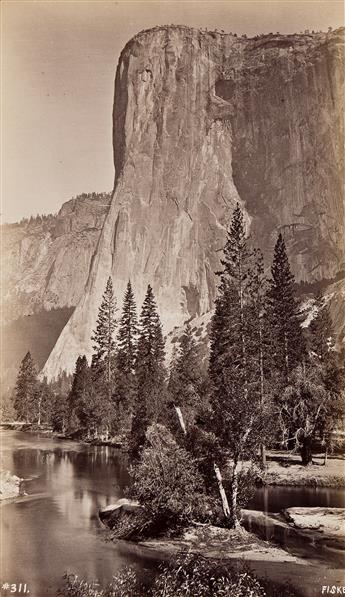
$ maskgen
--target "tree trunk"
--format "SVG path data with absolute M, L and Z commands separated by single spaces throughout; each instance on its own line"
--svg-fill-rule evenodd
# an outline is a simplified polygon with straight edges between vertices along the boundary
M 233 528 L 237 528 L 240 526 L 237 514 L 237 505 L 238 489 L 238 485 L 237 468 L 238 464 L 237 460 L 234 460 L 233 470 L 232 477 L 232 484 L 231 507 L 231 515 L 230 513 L 231 521 L 231 525 Z
M 262 321 L 259 315 L 259 328 L 260 350 L 260 403 L 261 409 L 263 409 L 264 399 L 264 370 L 263 365 L 262 332 Z M 261 443 L 260 448 L 261 458 L 261 462 L 264 468 L 266 467 L 266 452 L 265 445 Z
M 301 447 L 301 453 L 302 463 L 305 467 L 306 466 L 313 462 L 312 461 L 311 438 L 310 436 L 303 437 L 303 441 Z
M 38 421 L 37 423 L 39 427 L 41 424 L 41 407 L 42 397 L 41 397 L 38 402 Z
M 323 465 L 325 466 L 327 462 L 327 457 L 328 455 L 327 444 L 325 448 L 324 461 Z
M 187 433 L 186 428 L 182 413 L 180 407 L 178 407 L 174 406 L 175 410 L 177 414 L 180 425 L 182 430 L 185 436 Z
M 288 344 L 287 339 L 286 332 L 284 332 L 284 345 L 285 359 L 286 377 L 286 381 L 289 382 L 289 361 L 288 348 Z
M 226 494 L 223 486 L 221 473 L 219 468 L 215 462 L 214 465 L 214 469 L 217 480 L 222 503 L 223 511 L 226 518 L 226 519 L 230 520 L 231 515 L 229 506 Z

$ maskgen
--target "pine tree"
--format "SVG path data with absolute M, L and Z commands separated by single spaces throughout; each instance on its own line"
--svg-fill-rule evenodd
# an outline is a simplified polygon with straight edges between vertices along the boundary
M 48 383 L 46 377 L 41 381 L 37 382 L 34 394 L 33 407 L 34 413 L 34 419 L 39 426 L 44 423 L 46 424 L 50 422 L 54 406 L 54 394 L 51 385 Z
M 185 327 L 184 331 L 179 341 L 179 347 L 172 360 L 168 388 L 169 396 L 172 408 L 169 409 L 170 417 L 170 425 L 173 431 L 179 430 L 179 426 L 176 413 L 172 411 L 177 407 L 181 409 L 184 420 L 187 426 L 194 424 L 197 411 L 200 406 L 202 377 L 200 362 L 197 346 L 189 322 Z
M 88 394 L 90 386 L 90 372 L 87 360 L 85 355 L 77 357 L 73 380 L 67 403 L 68 405 L 68 411 L 69 427 L 74 428 L 80 426 L 89 428 L 92 423 L 87 416 L 88 398 Z
M 270 309 L 270 322 L 272 338 L 272 346 L 274 351 L 273 358 L 273 365 L 275 370 L 281 379 L 278 384 L 281 388 L 288 383 L 291 373 L 296 366 L 301 363 L 305 355 L 305 345 L 301 327 L 298 318 L 298 304 L 295 297 L 294 287 L 295 283 L 294 277 L 291 271 L 283 237 L 279 234 L 275 247 L 273 260 L 271 271 L 272 276 L 268 293 L 268 298 Z
M 34 420 L 35 411 L 34 407 L 35 397 L 35 393 L 37 389 L 37 374 L 35 365 L 30 352 L 27 352 L 21 363 L 17 379 L 15 390 L 15 397 L 14 406 L 19 419 L 24 419 L 27 423 Z
M 246 237 L 243 216 L 238 204 L 234 211 L 224 250 L 223 266 L 211 329 L 210 365 L 209 372 L 212 385 L 211 400 L 213 411 L 213 428 L 225 453 L 229 452 L 233 460 L 232 481 L 232 497 L 230 510 L 227 514 L 231 526 L 238 526 L 237 509 L 237 495 L 238 491 L 237 470 L 238 463 L 244 456 L 255 458 L 257 450 L 261 442 L 265 422 L 260 390 L 260 359 L 254 332 L 257 334 L 258 321 L 253 320 L 253 316 L 257 318 L 259 309 L 252 307 L 259 279 L 256 275 L 257 253 L 250 248 Z M 215 467 L 217 478 L 221 479 L 218 467 Z
M 124 298 L 122 311 L 117 338 L 116 361 L 116 367 L 114 389 L 113 397 L 116 403 L 118 418 L 121 425 L 125 425 L 129 419 L 133 404 L 135 393 L 135 364 L 137 348 L 138 330 L 138 324 L 135 300 L 130 281 L 129 280 Z
M 102 299 L 98 314 L 96 329 L 93 333 L 91 340 L 95 343 L 93 347 L 95 353 L 93 356 L 93 365 L 94 371 L 100 375 L 104 372 L 108 393 L 109 399 L 111 395 L 111 389 L 112 375 L 114 364 L 115 345 L 114 334 L 116 327 L 116 321 L 115 316 L 116 310 L 116 303 L 113 291 L 113 286 L 111 277 L 109 277 L 106 286 Z
M 132 422 L 131 437 L 131 451 L 133 456 L 137 455 L 145 440 L 145 433 L 149 424 L 158 420 L 165 389 L 165 378 L 166 374 L 164 366 L 165 353 L 162 329 L 152 289 L 149 284 L 141 312 L 135 369 L 137 389 L 135 404 L 135 410 Z
M 130 281 L 129 280 L 124 298 L 122 311 L 117 338 L 117 345 L 116 358 L 117 368 L 127 375 L 134 373 L 137 346 L 138 324 L 135 300 Z
M 264 270 L 264 262 L 262 253 L 259 249 L 253 251 L 254 262 L 251 274 L 250 293 L 250 299 L 247 304 L 247 308 L 248 356 L 253 368 L 251 382 L 259 392 L 262 415 L 267 417 L 273 409 L 272 394 L 269 382 L 270 376 L 271 356 L 270 333 L 267 298 L 268 284 Z M 262 465 L 266 467 L 266 460 L 265 443 L 271 440 L 274 434 L 274 426 L 268 424 L 262 434 L 262 442 L 260 448 Z

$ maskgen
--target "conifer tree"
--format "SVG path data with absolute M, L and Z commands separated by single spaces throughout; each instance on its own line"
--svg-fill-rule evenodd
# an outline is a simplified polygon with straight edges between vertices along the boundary
M 252 320 L 257 310 L 253 308 L 253 296 L 256 279 L 255 274 L 256 253 L 249 246 L 246 236 L 243 215 L 238 204 L 234 211 L 224 250 L 223 266 L 211 329 L 210 365 L 209 372 L 212 385 L 211 400 L 213 411 L 213 428 L 225 453 L 230 452 L 233 462 L 230 510 L 227 514 L 230 526 L 238 526 L 237 509 L 237 495 L 238 491 L 237 468 L 239 461 L 245 456 L 255 458 L 257 450 L 261 442 L 265 420 L 260 391 L 260 361 L 257 357 L 258 350 L 253 332 L 257 328 L 258 322 Z M 220 474 L 216 466 L 217 476 L 218 480 Z
M 87 410 L 88 392 L 90 384 L 90 375 L 88 363 L 85 355 L 78 357 L 76 362 L 74 375 L 71 389 L 68 398 L 69 422 L 69 427 L 78 427 L 79 425 L 88 427 L 90 423 L 87 416 Z
M 131 451 L 133 456 L 137 455 L 145 440 L 145 433 L 149 424 L 158 420 L 160 410 L 164 396 L 166 372 L 164 366 L 165 353 L 162 329 L 152 289 L 149 284 L 141 312 L 135 369 L 137 389 L 135 403 L 135 410 L 132 422 L 131 437 Z
M 116 360 L 117 368 L 126 375 L 133 374 L 134 370 L 137 346 L 138 324 L 135 300 L 130 280 L 127 285 L 127 287 L 124 298 L 121 318 L 119 324 L 119 328 L 117 338 L 117 343 Z
M 94 343 L 93 348 L 95 352 L 93 356 L 92 362 L 94 374 L 97 376 L 104 372 L 105 381 L 107 386 L 107 392 L 109 399 L 111 395 L 111 390 L 112 374 L 114 366 L 115 343 L 114 334 L 116 327 L 116 321 L 115 316 L 116 310 L 116 303 L 113 291 L 113 286 L 111 276 L 107 281 L 105 292 L 104 292 L 98 314 L 96 329 L 93 333 L 91 339 Z
M 179 347 L 176 352 L 172 361 L 168 386 L 169 396 L 173 408 L 180 407 L 187 426 L 194 423 L 194 420 L 197 410 L 200 405 L 200 398 L 202 378 L 199 355 L 196 343 L 189 323 L 187 323 L 183 333 L 179 341 Z M 170 423 L 173 431 L 179 428 L 176 412 L 172 412 L 170 407 L 171 419 Z
M 272 337 L 272 346 L 274 351 L 273 358 L 273 362 L 274 368 L 281 378 L 280 387 L 289 382 L 289 378 L 294 368 L 303 361 L 305 353 L 305 346 L 301 328 L 298 318 L 298 304 L 295 297 L 294 287 L 295 283 L 294 277 L 291 271 L 287 254 L 284 240 L 280 232 L 275 246 L 272 266 L 270 271 L 272 276 L 268 293 L 268 298 L 270 309 L 270 322 Z
M 247 315 L 247 330 L 248 356 L 253 368 L 251 379 L 252 388 L 259 392 L 262 413 L 267 417 L 269 412 L 273 410 L 272 393 L 269 385 L 271 359 L 270 329 L 269 322 L 267 296 L 268 286 L 268 281 L 265 276 L 263 255 L 259 249 L 253 250 L 254 264 L 251 272 L 250 295 L 250 300 L 247 301 L 246 311 Z M 266 464 L 265 442 L 271 440 L 274 434 L 274 427 L 267 425 L 262 434 L 262 442 L 260 447 L 261 453 L 261 462 L 264 467 Z
M 23 359 L 19 370 L 15 388 L 15 395 L 14 406 L 19 419 L 24 419 L 27 423 L 34 420 L 34 411 L 35 393 L 37 389 L 37 373 L 35 365 L 29 350 Z
M 124 298 L 122 311 L 117 338 L 116 359 L 116 367 L 113 397 L 117 408 L 118 424 L 126 426 L 129 421 L 135 395 L 135 364 L 137 348 L 138 332 L 138 324 L 135 300 L 131 284 L 129 280 Z

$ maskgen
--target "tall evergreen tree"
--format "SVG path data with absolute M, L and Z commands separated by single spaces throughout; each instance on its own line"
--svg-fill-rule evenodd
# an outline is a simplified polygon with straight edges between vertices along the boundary
M 203 380 L 201 372 L 200 360 L 196 343 L 189 323 L 187 323 L 183 333 L 179 341 L 179 347 L 172 361 L 168 387 L 169 399 L 173 408 L 179 407 L 182 411 L 183 417 L 187 426 L 194 423 L 195 416 L 200 405 L 201 384 Z M 170 408 L 171 417 L 170 424 L 173 430 L 179 429 L 179 425 L 176 413 Z
M 137 348 L 138 334 L 138 323 L 135 300 L 131 284 L 129 280 L 124 298 L 122 311 L 117 338 L 116 359 L 116 367 L 113 397 L 115 401 L 117 413 L 117 424 L 123 428 L 128 426 L 133 405 L 136 385 L 135 380 L 135 364 Z
M 87 410 L 88 394 L 90 383 L 90 373 L 88 363 L 85 355 L 78 357 L 76 362 L 72 385 L 68 398 L 69 426 L 73 428 L 78 426 L 87 427 L 91 424 L 87 416 Z
M 253 254 L 254 258 L 254 264 L 251 272 L 250 295 L 250 300 L 248 300 L 246 310 L 247 315 L 248 345 L 248 356 L 253 368 L 251 382 L 259 391 L 261 407 L 266 416 L 273 410 L 272 394 L 269 382 L 270 374 L 271 357 L 270 332 L 267 297 L 268 285 L 268 281 L 265 276 L 263 255 L 260 250 L 254 250 Z M 266 466 L 266 460 L 265 443 L 271 440 L 274 434 L 274 430 L 272 426 L 267 426 L 262 435 L 262 442 L 260 447 L 262 465 Z
M 35 394 L 37 390 L 38 381 L 37 380 L 37 373 L 34 361 L 29 350 L 23 359 L 19 370 L 15 388 L 15 396 L 14 405 L 17 415 L 20 419 L 24 419 L 27 423 L 33 421 L 35 416 L 35 410 L 34 406 L 35 400 Z
M 127 285 L 127 287 L 124 298 L 121 318 L 119 324 L 117 339 L 117 345 L 116 358 L 117 368 L 127 375 L 132 374 L 134 371 L 137 347 L 138 328 L 138 324 L 135 300 L 130 280 Z
M 298 318 L 298 304 L 296 300 L 294 288 L 295 284 L 295 280 L 290 268 L 285 243 L 282 235 L 280 232 L 275 246 L 271 274 L 270 286 L 268 292 L 268 298 L 270 309 L 270 323 L 272 335 L 273 358 L 274 368 L 281 379 L 279 384 L 281 388 L 288 383 L 292 370 L 302 361 L 305 354 L 305 345 L 301 327 Z
M 235 527 L 238 523 L 237 512 L 237 495 L 238 491 L 237 468 L 239 461 L 245 456 L 254 458 L 261 442 L 265 419 L 260 392 L 260 361 L 257 357 L 258 349 L 254 350 L 255 338 L 253 332 L 258 326 L 258 321 L 252 322 L 257 310 L 253 308 L 253 293 L 259 291 L 257 287 L 259 278 L 255 276 L 256 253 L 250 248 L 246 236 L 243 215 L 238 204 L 234 211 L 224 250 L 223 266 L 211 329 L 210 365 L 209 371 L 212 384 L 211 399 L 213 410 L 213 428 L 225 453 L 230 452 L 233 461 L 232 482 L 232 497 L 228 523 Z
M 116 301 L 114 296 L 112 280 L 110 276 L 107 281 L 105 292 L 104 292 L 98 314 L 96 329 L 90 339 L 94 342 L 93 350 L 95 351 L 92 362 L 94 374 L 100 376 L 103 371 L 107 389 L 109 399 L 111 395 L 112 374 L 114 366 L 115 343 L 114 334 L 116 327 L 116 321 L 115 316 L 116 310 Z
M 131 451 L 133 455 L 137 455 L 145 440 L 145 433 L 148 425 L 158 419 L 165 390 L 165 378 L 166 374 L 164 364 L 165 355 L 162 329 L 152 289 L 149 284 L 142 308 L 140 319 L 139 334 L 135 367 L 137 390 L 135 402 L 135 410 L 132 422 L 131 439 Z

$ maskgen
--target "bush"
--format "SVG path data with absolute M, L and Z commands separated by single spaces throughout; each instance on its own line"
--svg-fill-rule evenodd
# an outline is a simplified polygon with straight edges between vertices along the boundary
M 155 423 L 147 431 L 146 435 L 148 446 L 143 450 L 139 462 L 135 466 L 131 467 L 130 472 L 134 482 L 130 490 L 130 496 L 139 501 L 152 516 L 166 521 L 178 523 L 187 523 L 194 519 L 205 518 L 208 506 L 203 479 L 197 468 L 195 461 L 187 451 L 176 443 L 171 434 L 164 426 Z
M 114 576 L 110 584 L 103 588 L 95 581 L 88 582 L 84 580 L 79 579 L 77 575 L 72 574 L 64 576 L 65 582 L 64 586 L 59 593 L 60 596 L 67 597 L 140 597 L 146 594 L 146 589 L 140 584 L 135 570 L 129 567 L 124 567 L 117 572 Z
M 96 583 L 89 583 L 79 579 L 74 575 L 65 575 L 65 585 L 59 595 L 66 597 L 140 597 L 144 595 L 148 597 L 274 597 L 298 597 L 298 595 L 290 585 L 277 585 L 267 579 L 263 580 L 257 578 L 247 566 L 235 570 L 221 564 L 198 555 L 180 553 L 171 563 L 162 566 L 151 587 L 141 585 L 135 571 L 131 568 L 122 568 L 107 587 L 102 588 Z
M 188 555 L 180 554 L 174 562 L 165 567 L 156 579 L 152 592 L 152 597 L 183 597 L 187 596 L 200 597 L 208 596 L 217 597 L 266 597 L 266 592 L 264 588 L 257 578 L 247 570 L 237 571 L 233 571 L 226 568 L 197 555 Z

